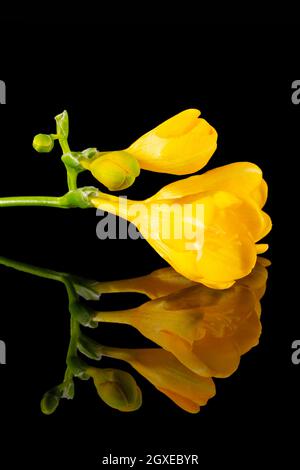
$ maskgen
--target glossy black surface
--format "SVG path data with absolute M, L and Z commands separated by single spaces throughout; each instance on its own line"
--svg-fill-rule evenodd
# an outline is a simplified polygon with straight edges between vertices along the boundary
M 39 407 L 40 396 L 64 373 L 63 359 L 68 342 L 67 298 L 61 285 L 0 267 L 0 338 L 7 342 L 7 365 L 0 370 L 1 455 L 8 454 L 8 469 L 14 464 L 43 465 L 44 461 L 77 462 L 84 456 L 88 467 L 95 468 L 102 456 L 110 452 L 120 455 L 141 455 L 149 453 L 197 452 L 206 463 L 224 463 L 241 467 L 238 450 L 248 462 L 284 456 L 292 462 L 299 415 L 299 369 L 291 363 L 291 342 L 300 336 L 297 299 L 298 278 L 290 270 L 297 263 L 298 171 L 300 108 L 291 103 L 291 83 L 298 75 L 282 78 L 287 58 L 276 55 L 280 33 L 274 29 L 239 28 L 230 35 L 228 29 L 192 31 L 179 26 L 169 29 L 133 28 L 131 32 L 119 26 L 80 31 L 80 27 L 69 27 L 69 46 L 58 45 L 62 25 L 39 27 L 21 25 L 5 30 L 6 51 L 0 78 L 7 82 L 7 105 L 0 107 L 1 152 L 0 195 L 62 194 L 66 187 L 64 172 L 58 153 L 44 156 L 36 154 L 31 147 L 32 137 L 39 132 L 53 130 L 54 116 L 65 108 L 69 111 L 71 124 L 70 142 L 74 150 L 94 145 L 102 149 L 122 148 L 146 131 L 173 114 L 188 107 L 198 107 L 219 132 L 219 147 L 207 168 L 235 161 L 248 160 L 261 165 L 270 188 L 270 197 L 266 209 L 274 219 L 274 230 L 268 237 L 271 248 L 267 255 L 272 260 L 267 292 L 262 302 L 263 334 L 259 345 L 243 358 L 238 372 L 229 379 L 217 381 L 217 395 L 197 416 L 190 416 L 179 409 L 144 380 L 139 378 L 144 396 L 144 406 L 135 414 L 120 414 L 101 404 L 94 390 L 83 382 L 78 383 L 74 403 L 64 403 L 52 417 L 42 416 Z M 141 275 L 166 265 L 144 240 L 99 241 L 96 237 L 97 218 L 94 210 L 63 210 L 36 208 L 1 209 L 1 254 L 30 263 L 104 280 Z M 126 195 L 136 199 L 146 197 L 177 177 L 143 172 Z M 101 327 L 100 336 L 119 346 L 141 346 L 139 334 L 129 328 L 108 326 Z M 127 308 L 145 299 L 129 294 L 107 297 L 102 305 L 108 309 Z M 44 43 L 47 51 L 71 51 L 63 66 L 61 57 L 38 56 L 38 45 Z M 92 178 L 85 174 L 80 181 L 84 184 L 95 184 Z M 247 38 L 244 48 L 236 49 L 241 37 Z M 16 33 L 19 39 L 17 46 L 10 38 Z M 145 45 L 141 53 L 136 43 Z M 282 444 L 288 434 L 288 444 Z

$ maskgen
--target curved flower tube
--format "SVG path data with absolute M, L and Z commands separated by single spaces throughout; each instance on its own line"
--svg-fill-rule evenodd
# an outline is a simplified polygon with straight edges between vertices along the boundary
M 262 209 L 267 197 L 267 186 L 262 177 L 262 171 L 255 164 L 244 162 L 231 164 L 169 184 L 153 196 L 141 202 L 126 200 L 101 193 L 95 197 L 91 196 L 90 201 L 94 206 L 123 217 L 132 222 L 151 245 L 175 270 L 187 278 L 213 288 L 220 289 L 230 288 L 236 280 L 248 275 L 255 265 L 258 254 L 269 248 L 264 244 L 257 244 L 271 229 L 271 219 Z
M 205 405 L 210 398 L 214 396 L 216 392 L 213 380 L 210 378 L 201 377 L 190 370 L 183 365 L 170 353 L 162 349 L 121 349 L 102 346 L 102 354 L 111 358 L 119 359 L 127 362 L 156 387 L 160 391 L 166 395 L 180 407 L 191 413 L 196 413 L 200 411 L 200 406 Z
M 190 174 L 199 170 L 205 166 L 217 148 L 217 132 L 207 121 L 199 117 L 201 113 L 196 109 L 187 109 L 164 122 L 138 139 L 125 150 L 138 160 L 141 168 L 152 171 L 179 175 Z
M 82 288 L 88 289 L 89 296 L 88 299 L 91 300 L 91 291 L 93 294 L 93 300 L 97 300 L 100 295 L 106 293 L 134 292 L 141 293 L 147 296 L 151 299 L 156 299 L 176 292 L 182 289 L 199 284 L 182 276 L 171 267 L 167 267 L 156 270 L 146 275 L 134 278 L 106 281 L 91 281 L 72 276 L 74 286 L 78 293 L 82 295 Z M 255 267 L 248 276 L 239 280 L 238 284 L 250 287 L 257 297 L 259 302 L 260 298 L 264 295 L 268 274 L 266 269 L 271 263 L 265 258 L 258 256 Z
M 135 292 L 144 294 L 151 299 L 153 299 L 168 295 L 176 291 L 198 284 L 181 275 L 171 267 L 167 267 L 156 270 L 147 275 L 129 279 L 116 280 L 100 282 L 90 281 L 90 288 L 99 295 L 103 293 Z M 80 290 L 80 281 L 77 280 L 76 288 Z M 88 282 L 85 286 L 89 286 Z
M 267 278 L 267 270 L 258 262 L 252 274 L 229 289 L 224 291 L 210 289 L 204 286 L 198 285 L 183 289 L 175 293 L 145 303 L 139 307 L 123 311 L 107 312 L 97 312 L 93 319 L 100 322 L 125 323 L 137 328 L 145 336 L 173 354 L 182 363 L 197 374 L 207 377 L 227 377 L 235 371 L 239 364 L 241 355 L 247 352 L 258 343 L 261 332 L 261 324 L 259 320 L 260 310 L 260 297 Z

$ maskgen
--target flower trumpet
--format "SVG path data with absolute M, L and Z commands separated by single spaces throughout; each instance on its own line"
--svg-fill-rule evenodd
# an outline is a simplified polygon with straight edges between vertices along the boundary
M 84 287 L 83 283 L 84 281 L 79 278 L 75 279 L 75 287 L 80 293 L 80 288 L 85 287 L 91 290 L 98 296 L 105 293 L 135 292 L 144 294 L 151 299 L 162 297 L 187 287 L 198 284 L 181 275 L 171 267 L 167 267 L 156 270 L 147 275 L 134 278 L 100 282 L 92 281 L 87 281 Z
M 156 251 L 178 272 L 187 278 L 213 288 L 222 289 L 232 286 L 236 280 L 248 275 L 255 265 L 258 254 L 269 248 L 264 244 L 257 244 L 271 229 L 271 219 L 262 209 L 267 197 L 267 186 L 262 177 L 262 171 L 255 164 L 244 162 L 231 164 L 169 184 L 153 196 L 141 202 L 128 200 L 101 193 L 89 200 L 94 206 L 123 217 L 133 223 Z

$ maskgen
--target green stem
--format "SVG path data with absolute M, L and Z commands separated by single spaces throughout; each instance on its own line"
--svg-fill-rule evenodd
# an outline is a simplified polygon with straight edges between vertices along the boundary
M 64 375 L 63 385 L 66 386 L 67 386 L 73 381 L 73 377 L 74 377 L 72 372 L 69 367 L 67 367 Z
M 0 264 L 19 271 L 31 274 L 36 276 L 61 282 L 64 284 L 68 295 L 69 305 L 69 311 L 71 305 L 78 300 L 78 295 L 71 281 L 68 277 L 68 274 L 38 267 L 18 261 L 13 260 L 5 257 L 0 257 Z M 68 390 L 73 383 L 74 374 L 69 366 L 71 359 L 77 356 L 77 352 L 80 335 L 80 326 L 77 320 L 71 314 L 70 323 L 70 340 L 66 358 L 67 367 L 65 373 L 63 383 L 61 384 L 62 390 Z
M 68 142 L 68 140 L 63 138 L 59 138 L 59 142 L 61 147 L 64 154 L 67 153 L 71 152 Z
M 19 196 L 17 197 L 6 197 L 0 198 L 0 207 L 7 207 L 28 206 L 43 206 L 52 207 L 67 208 L 62 197 L 36 196 Z
M 9 259 L 5 257 L 0 257 L 0 264 L 17 270 L 41 277 L 61 282 L 65 285 L 68 295 L 69 301 L 69 305 L 78 300 L 78 296 L 71 282 L 66 274 L 54 271 L 44 268 L 37 267 L 32 265 Z M 67 360 L 72 356 L 76 355 L 78 339 L 80 334 L 80 328 L 78 323 L 75 319 L 71 317 L 71 338 L 68 352 L 67 356 Z
M 0 207 L 27 206 L 45 206 L 59 208 L 87 208 L 94 207 L 91 198 L 100 194 L 96 187 L 84 187 L 68 191 L 65 195 L 59 197 L 39 196 L 29 196 L 7 197 L 0 198 Z M 72 175 L 71 185 L 76 186 L 76 177 Z
M 68 390 L 71 384 L 74 388 L 73 378 L 74 380 L 74 375 L 69 365 L 71 358 L 77 355 L 77 350 L 80 333 L 80 328 L 78 323 L 71 314 L 70 321 L 70 340 L 66 357 L 66 365 L 67 365 L 64 377 L 63 384 L 64 389 Z M 69 305 L 76 300 L 78 296 L 75 291 L 71 282 L 66 278 L 64 278 L 63 281 L 67 291 L 69 301 Z
M 67 182 L 69 191 L 78 189 L 77 188 L 77 180 L 78 172 L 74 169 L 67 166 L 66 165 L 67 175 Z
M 65 165 L 67 173 L 67 182 L 69 191 L 78 189 L 77 188 L 77 181 L 78 171 L 66 164 Z M 71 152 L 70 147 L 68 143 L 68 140 L 63 138 L 59 138 L 59 141 L 63 154 L 66 154 Z

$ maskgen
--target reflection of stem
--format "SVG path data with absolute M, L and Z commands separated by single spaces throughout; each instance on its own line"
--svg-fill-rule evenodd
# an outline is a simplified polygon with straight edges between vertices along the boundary
M 80 333 L 80 329 L 78 321 L 71 315 L 70 330 L 70 342 L 68 351 L 67 356 L 67 365 L 69 362 L 69 360 L 77 354 L 77 348 L 78 340 Z M 67 290 L 69 301 L 69 306 L 70 306 L 75 302 L 77 301 L 78 297 L 72 283 L 68 280 L 66 278 L 64 282 Z
M 43 268 L 38 267 L 3 257 L 0 257 L 0 264 L 24 272 L 44 278 L 62 282 L 65 286 L 67 291 L 69 302 L 69 307 L 78 300 L 78 296 L 71 281 L 68 278 L 68 274 L 66 274 Z M 70 341 L 68 349 L 66 361 L 67 367 L 62 385 L 63 389 L 68 390 L 73 383 L 73 374 L 69 366 L 71 358 L 77 355 L 78 342 L 80 333 L 80 327 L 78 322 L 71 314 L 70 327 Z
M 41 277 L 62 282 L 64 283 L 67 275 L 63 273 L 58 272 L 44 268 L 38 267 L 25 263 L 17 261 L 4 257 L 0 257 L 0 264 L 17 270 Z

